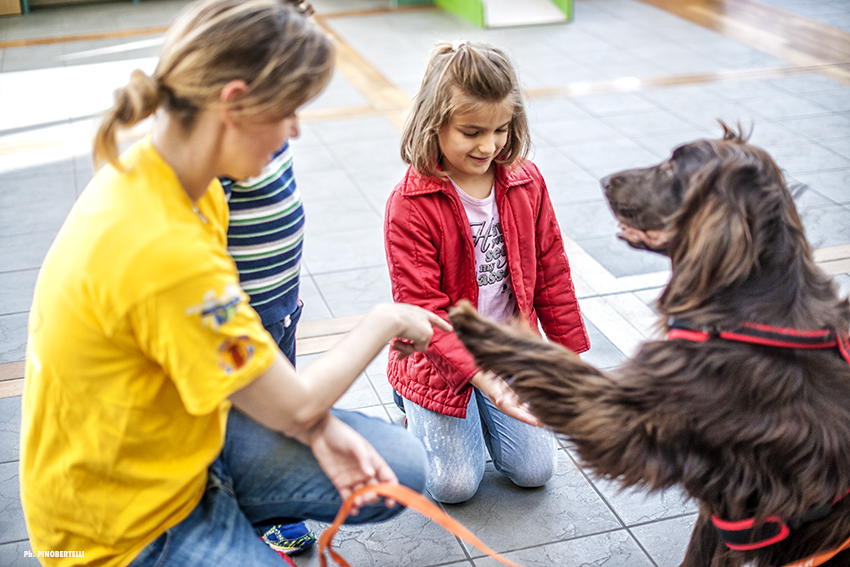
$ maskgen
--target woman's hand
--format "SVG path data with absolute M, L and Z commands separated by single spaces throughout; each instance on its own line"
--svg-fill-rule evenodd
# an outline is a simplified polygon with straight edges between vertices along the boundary
M 397 325 L 397 335 L 390 343 L 391 348 L 399 352 L 399 358 L 403 359 L 415 352 L 421 352 L 426 349 L 434 333 L 433 326 L 447 332 L 451 332 L 452 328 L 450 324 L 434 313 L 409 304 L 394 303 L 385 305 L 385 309 L 392 310 L 392 316 L 396 317 Z
M 344 500 L 359 488 L 383 482 L 398 484 L 397 478 L 392 470 L 374 448 L 355 430 L 329 413 L 326 418 L 319 422 L 307 435 L 308 444 L 322 469 L 337 489 Z M 379 501 L 379 495 L 372 493 L 366 493 L 355 500 L 351 515 L 357 515 L 360 507 Z M 385 504 L 390 508 L 396 505 L 394 501 L 387 499 Z
M 543 427 L 543 423 L 530 412 L 527 404 L 523 403 L 517 395 L 503 379 L 491 372 L 479 372 L 470 380 L 471 384 L 485 394 L 498 409 L 507 415 L 535 427 Z

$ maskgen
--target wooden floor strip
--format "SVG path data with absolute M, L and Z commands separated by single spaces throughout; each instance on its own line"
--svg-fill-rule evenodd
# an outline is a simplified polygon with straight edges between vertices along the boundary
M 530 89 L 525 92 L 529 98 L 567 97 L 605 94 L 617 92 L 630 92 L 663 87 L 731 82 L 756 80 L 839 71 L 850 73 L 850 63 L 831 65 L 789 66 L 747 69 L 660 76 L 647 78 L 629 77 L 605 81 L 573 83 L 561 86 Z
M 22 396 L 24 379 L 22 378 L 5 381 L 0 382 L 0 399 Z
M 819 263 L 830 261 L 850 259 L 850 244 L 839 245 L 830 247 L 826 247 L 814 250 L 813 255 L 816 262 Z
M 843 274 L 850 273 L 850 259 L 842 259 L 840 260 L 828 261 L 819 263 L 819 265 L 827 275 L 832 276 Z
M 821 73 L 850 86 L 850 72 L 843 68 L 836 69 L 828 66 L 850 62 L 850 33 L 843 30 L 801 15 L 752 0 L 639 0 L 647 4 L 659 8 L 765 53 L 777 57 L 797 66 L 824 66 Z
M 835 246 L 822 248 L 814 251 L 813 255 L 816 262 L 827 275 L 832 276 L 843 274 L 850 273 L 850 244 L 846 244 Z
M 297 112 L 299 122 L 308 123 L 351 118 L 371 116 L 379 114 L 378 110 L 371 106 L 358 106 L 354 107 L 344 107 L 321 109 L 308 109 Z
M 359 17 L 392 13 L 423 11 L 433 11 L 438 9 L 432 5 L 412 5 L 408 6 L 378 8 L 354 10 L 328 13 L 317 12 L 314 17 L 318 20 Z
M 130 37 L 142 35 L 165 34 L 169 26 L 154 26 L 156 27 L 137 28 L 121 30 L 113 30 L 80 34 L 75 34 L 15 40 L 0 41 L 0 49 L 82 41 L 105 39 L 121 37 Z M 435 10 L 435 6 L 422 5 L 393 8 L 381 8 L 346 11 L 324 14 L 318 13 L 314 16 L 318 20 L 337 18 L 359 17 L 389 13 L 430 10 Z
M 22 378 L 23 378 L 25 365 L 24 361 L 17 361 L 15 362 L 11 362 L 0 364 L 0 382 Z
M 336 64 L 337 68 L 355 88 L 369 100 L 374 108 L 379 113 L 400 130 L 402 129 L 410 103 L 410 98 L 363 58 L 352 48 L 326 25 L 322 18 L 316 18 L 321 28 L 334 38 L 337 47 Z
M 117 30 L 91 33 L 46 37 L 4 41 L 0 42 L 0 49 L 38 45 L 42 45 L 80 41 L 96 40 L 123 37 L 129 37 L 141 35 L 160 34 L 164 34 L 168 28 L 167 26 L 152 27 L 122 30 Z
M 25 371 L 25 361 L 17 361 L 0 364 L 0 399 L 18 396 L 22 395 Z
M 328 350 L 336 344 L 363 319 L 363 315 L 341 317 L 310 321 L 305 321 L 299 324 L 296 333 L 296 350 L 299 355 L 319 354 Z M 18 396 L 22 395 L 24 382 L 25 366 L 24 360 L 0 364 L 0 399 Z
M 308 321 L 304 321 L 298 324 L 296 332 L 296 339 L 301 340 L 343 334 L 352 330 L 356 325 L 362 321 L 364 315 L 355 315 L 357 316 L 342 317 Z

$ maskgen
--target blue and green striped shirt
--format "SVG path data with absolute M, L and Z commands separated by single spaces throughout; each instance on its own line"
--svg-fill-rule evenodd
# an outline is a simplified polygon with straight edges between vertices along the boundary
M 294 179 L 291 152 L 288 142 L 272 159 L 259 176 L 238 182 L 222 177 L 221 182 L 229 198 L 230 220 L 228 231 L 228 250 L 236 262 L 242 287 L 250 297 L 250 304 L 261 316 L 264 326 L 276 323 L 295 311 L 297 304 L 304 229 L 304 211 L 300 195 Z

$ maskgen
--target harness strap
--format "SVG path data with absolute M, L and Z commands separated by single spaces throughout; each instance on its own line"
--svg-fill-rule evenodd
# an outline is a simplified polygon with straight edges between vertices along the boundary
M 787 538 L 791 529 L 796 529 L 807 523 L 819 520 L 829 515 L 835 505 L 850 493 L 849 489 L 834 499 L 831 503 L 809 508 L 800 515 L 785 522 L 775 515 L 768 517 L 758 529 L 753 529 L 755 521 L 753 518 L 737 521 L 726 521 L 712 514 L 712 521 L 728 548 L 735 550 L 753 550 L 769 546 Z
M 682 320 L 672 320 L 667 339 L 683 339 L 696 342 L 702 342 L 715 338 L 782 348 L 805 349 L 820 349 L 837 348 L 844 359 L 850 364 L 850 337 L 846 334 L 841 334 L 836 331 L 827 329 L 809 330 L 803 330 L 772 326 L 748 322 L 730 329 L 708 329 L 695 327 Z
M 837 348 L 844 359 L 850 365 L 850 337 L 829 329 L 803 330 L 772 326 L 748 322 L 730 329 L 713 329 L 697 328 L 682 320 L 672 319 L 669 325 L 668 339 L 680 339 L 696 342 L 704 342 L 714 338 L 782 348 L 803 349 L 818 349 Z M 829 504 L 812 507 L 786 523 L 777 516 L 770 516 L 757 528 L 753 527 L 756 521 L 752 518 L 738 521 L 726 521 L 712 514 L 712 522 L 729 549 L 746 551 L 767 547 L 787 538 L 791 529 L 798 529 L 801 525 L 827 517 L 836 503 L 849 494 L 849 490 Z M 819 563 L 800 562 L 798 567 L 812 567 L 828 560 L 831 555 Z M 835 550 L 833 556 L 850 545 L 850 539 L 839 549 Z M 786 567 L 797 567 L 797 563 Z
M 789 527 L 777 516 L 769 516 L 758 529 L 753 529 L 754 519 L 749 519 L 737 521 L 725 521 L 712 514 L 712 522 L 719 533 L 726 546 L 733 550 L 740 551 L 745 551 L 763 548 L 779 542 L 787 538 L 790 533 Z

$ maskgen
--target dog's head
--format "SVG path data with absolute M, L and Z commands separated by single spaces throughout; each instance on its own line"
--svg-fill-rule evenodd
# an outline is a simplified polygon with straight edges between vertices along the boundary
M 673 277 L 666 291 L 668 313 L 680 311 L 700 303 L 712 292 L 745 280 L 757 270 L 797 256 L 801 245 L 808 251 L 800 221 L 781 171 L 767 152 L 750 144 L 739 128 L 737 133 L 723 123 L 723 138 L 712 140 L 700 140 L 677 147 L 668 159 L 652 167 L 622 171 L 603 178 L 602 184 L 610 206 L 624 231 L 620 236 L 634 247 L 653 250 L 670 256 L 673 264 Z

